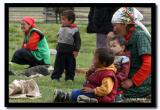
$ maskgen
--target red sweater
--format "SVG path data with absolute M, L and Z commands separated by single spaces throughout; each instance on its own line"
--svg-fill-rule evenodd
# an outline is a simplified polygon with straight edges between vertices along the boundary
M 133 83 L 137 86 L 139 86 L 147 79 L 151 72 L 151 55 L 146 55 L 148 54 L 144 55 L 141 56 L 142 64 L 140 68 L 134 75 L 132 78 Z
M 30 37 L 28 42 L 25 44 L 23 40 L 22 47 L 23 48 L 25 48 L 30 51 L 37 50 L 37 47 L 39 46 L 37 46 L 40 39 L 40 35 L 38 33 L 34 32 L 33 32 Z

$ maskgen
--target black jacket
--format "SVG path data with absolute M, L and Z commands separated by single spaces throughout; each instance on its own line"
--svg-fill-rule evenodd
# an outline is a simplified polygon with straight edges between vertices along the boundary
M 88 20 L 87 33 L 99 33 L 106 34 L 111 31 L 113 31 L 113 29 L 111 21 L 113 14 L 120 8 L 118 7 L 91 7 L 90 10 L 88 17 Z

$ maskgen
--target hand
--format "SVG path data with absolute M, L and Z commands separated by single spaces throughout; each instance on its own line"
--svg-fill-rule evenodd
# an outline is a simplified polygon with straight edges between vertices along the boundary
M 129 89 L 133 84 L 132 80 L 130 79 L 128 79 L 126 80 L 121 83 L 121 87 L 126 88 L 124 89 Z
M 107 39 L 111 39 L 114 35 L 114 33 L 113 32 L 109 32 L 107 35 Z
M 114 63 L 115 67 L 118 69 L 122 68 L 121 67 L 121 63 Z
M 73 54 L 75 58 L 78 56 L 78 52 L 77 51 L 73 51 Z
M 95 71 L 95 66 L 93 65 L 91 65 L 88 71 L 92 71 L 90 72 Z
M 87 87 L 83 87 L 82 90 L 84 93 L 94 93 L 94 89 Z
M 24 44 L 24 48 L 26 48 L 26 44 Z

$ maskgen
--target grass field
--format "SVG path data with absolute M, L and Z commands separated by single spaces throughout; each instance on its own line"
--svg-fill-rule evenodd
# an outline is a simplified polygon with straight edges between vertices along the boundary
M 64 75 L 62 78 L 60 83 L 51 80 L 50 77 L 50 76 L 35 78 L 34 79 L 37 83 L 40 89 L 40 91 L 42 95 L 42 97 L 37 99 L 9 99 L 9 102 L 14 103 L 31 103 L 48 103 L 52 102 L 53 92 L 54 89 L 56 88 L 60 88 L 66 91 L 68 91 L 72 89 L 80 89 L 82 86 L 84 79 L 84 74 L 76 74 L 74 83 L 69 82 L 69 83 L 64 81 Z M 88 67 L 90 66 L 92 61 L 93 55 L 95 48 L 95 34 L 87 34 L 85 28 L 86 30 L 86 25 L 78 25 L 79 28 L 81 36 L 81 43 L 82 41 L 81 49 L 77 58 L 77 68 L 81 68 Z M 21 47 L 21 42 L 23 37 L 23 33 L 22 33 L 20 28 L 20 24 L 16 23 L 10 23 L 9 26 L 9 61 L 10 61 L 12 57 L 14 52 Z M 53 24 L 38 24 L 37 27 L 39 27 L 41 31 L 45 34 L 50 48 L 55 48 L 57 39 L 56 40 L 56 35 L 60 26 L 61 25 Z M 27 65 L 21 66 L 23 65 L 19 65 L 15 64 L 11 68 L 19 74 L 24 71 L 27 66 Z M 9 79 L 9 83 L 16 79 L 30 79 L 26 77 L 21 75 L 19 76 L 11 76 L 10 74 Z M 54 59 L 53 56 L 51 60 L 53 66 Z M 150 30 L 150 26 L 148 29 Z
M 60 83 L 53 81 L 50 78 L 50 76 L 35 78 L 34 79 L 37 83 L 40 89 L 40 91 L 42 95 L 42 97 L 37 99 L 9 99 L 9 102 L 18 103 L 18 102 L 25 103 L 32 102 L 39 103 L 37 102 L 45 103 L 50 102 L 54 99 L 52 99 L 53 95 L 52 90 L 53 92 L 54 88 L 61 88 L 67 91 L 71 89 L 77 89 L 81 88 L 84 80 L 84 74 L 76 74 L 74 83 L 70 84 L 66 83 L 64 80 L 64 75 L 62 78 Z M 86 30 L 86 25 L 78 25 L 79 28 L 81 36 L 81 43 L 82 41 L 81 49 L 77 58 L 77 68 L 89 67 L 91 64 L 93 55 L 95 48 L 95 35 L 93 34 L 87 34 L 85 28 Z M 21 47 L 21 43 L 23 36 L 23 34 L 20 28 L 20 24 L 16 23 L 10 23 L 9 26 L 9 61 L 10 61 L 12 57 L 14 52 Z M 37 24 L 37 26 L 46 36 L 50 48 L 55 48 L 56 46 L 56 40 L 57 42 L 56 35 L 57 34 L 59 27 L 59 25 L 55 24 Z M 24 71 L 27 66 L 28 65 L 21 65 L 14 64 L 11 68 L 19 74 Z M 10 75 L 9 77 L 9 81 L 10 83 L 15 79 L 30 79 L 24 76 L 14 76 Z M 53 66 L 54 59 L 53 56 L 51 60 Z

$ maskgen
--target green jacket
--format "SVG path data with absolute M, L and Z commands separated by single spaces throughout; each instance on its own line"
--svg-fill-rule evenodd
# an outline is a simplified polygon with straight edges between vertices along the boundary
M 37 50 L 31 51 L 32 55 L 39 61 L 42 61 L 43 60 L 45 64 L 50 64 L 50 52 L 47 41 L 43 33 L 39 30 L 35 28 L 32 28 L 29 32 L 27 36 L 24 38 L 24 42 L 27 43 L 28 42 L 32 32 L 37 32 L 39 34 L 41 38 L 39 42 L 38 43 L 38 47 L 37 45 L 38 49 Z

